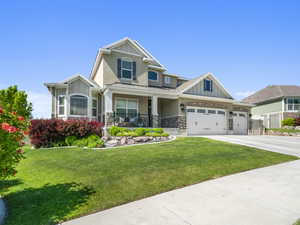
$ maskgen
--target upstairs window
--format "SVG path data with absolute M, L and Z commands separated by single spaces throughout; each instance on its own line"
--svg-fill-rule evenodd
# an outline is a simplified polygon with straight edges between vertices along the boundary
M 131 60 L 126 58 L 121 58 L 123 59 L 118 59 L 117 63 L 118 75 L 119 78 L 130 80 L 136 80 L 136 62 L 132 61 Z
M 212 80 L 205 79 L 204 82 L 204 91 L 207 91 L 212 92 L 213 88 L 212 90 L 212 84 L 213 86 Z
M 158 79 L 158 73 L 154 71 L 148 71 L 148 79 L 152 81 L 157 81 Z
M 170 84 L 171 82 L 171 77 L 167 76 L 165 76 L 164 79 L 164 83 L 166 84 Z
M 59 97 L 58 95 L 58 115 L 65 115 L 65 97 L 64 95 L 60 95 Z
M 72 95 L 70 98 L 70 113 L 71 115 L 80 116 L 87 116 L 88 106 L 88 98 L 86 96 L 78 95 Z

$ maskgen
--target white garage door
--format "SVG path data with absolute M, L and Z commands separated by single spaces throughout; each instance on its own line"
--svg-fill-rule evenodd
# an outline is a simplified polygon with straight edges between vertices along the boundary
M 248 126 L 247 113 L 243 112 L 234 112 L 233 115 L 233 126 L 234 134 L 247 134 Z
M 193 135 L 214 134 L 226 134 L 226 116 L 225 111 L 221 109 L 217 109 L 199 108 L 194 107 L 192 108 L 187 108 L 187 130 L 189 135 Z

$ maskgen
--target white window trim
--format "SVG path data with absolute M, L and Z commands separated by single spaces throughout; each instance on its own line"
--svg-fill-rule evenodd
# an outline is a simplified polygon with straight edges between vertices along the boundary
M 117 97 L 115 98 L 114 109 L 115 113 L 117 110 L 117 101 L 120 100 L 125 100 L 126 101 L 131 100 L 135 100 L 137 103 L 137 114 L 139 114 L 139 100 L 136 98 L 130 98 Z M 128 108 L 125 109 L 128 110 Z
M 286 102 L 284 102 L 285 108 L 284 106 L 284 111 L 287 112 L 300 112 L 300 110 L 295 110 L 295 106 L 297 105 L 297 106 L 299 105 L 300 106 L 299 102 L 298 104 L 296 103 L 288 103 L 289 98 L 290 99 L 294 99 L 297 98 L 297 99 L 300 97 L 286 97 L 285 100 L 286 98 Z M 291 105 L 293 109 L 291 110 L 288 109 L 288 106 Z
M 65 117 L 66 115 L 66 95 L 58 95 L 57 98 L 57 113 L 58 117 Z M 64 114 L 59 114 L 59 109 L 62 105 L 59 104 L 59 99 L 60 97 L 64 97 L 64 106 L 63 104 L 64 110 Z
M 123 80 L 127 80 L 132 81 L 133 79 L 133 63 L 134 61 L 132 59 L 124 57 L 122 57 L 121 60 L 121 79 Z M 123 61 L 126 61 L 131 63 L 132 64 L 132 68 L 131 69 L 123 68 Z M 127 78 L 123 77 L 123 73 L 122 71 L 124 70 L 131 71 L 131 78 Z
M 73 93 L 69 95 L 69 115 L 72 117 L 89 117 L 89 106 L 90 100 L 89 96 L 81 93 Z M 71 97 L 75 95 L 79 95 L 82 96 L 87 97 L 88 102 L 87 103 L 87 114 L 85 115 L 77 115 L 71 114 Z
M 159 73 L 156 71 L 152 70 L 148 70 L 148 79 L 149 81 L 158 82 L 159 78 Z M 155 72 L 157 74 L 156 79 L 157 80 L 149 79 L 149 72 Z
M 91 107 L 92 111 L 92 116 L 93 118 L 97 118 L 98 114 L 98 99 L 96 97 L 92 97 L 92 109 Z M 93 107 L 93 100 L 96 100 L 96 112 L 96 116 L 93 115 L 93 110 L 95 107 Z
M 169 76 L 164 76 L 164 83 L 167 84 L 171 84 L 171 79 L 173 79 Z M 167 83 L 167 81 L 168 81 L 168 82 Z
M 210 79 L 204 79 L 203 86 L 204 84 L 203 90 L 204 88 L 204 91 L 208 92 L 212 92 L 212 85 L 213 81 Z M 210 89 L 209 90 L 205 90 L 205 82 L 208 81 L 210 82 Z

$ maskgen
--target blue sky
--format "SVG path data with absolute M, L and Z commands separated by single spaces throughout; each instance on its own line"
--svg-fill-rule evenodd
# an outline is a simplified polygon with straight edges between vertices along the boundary
M 57 1 L 2 1 L 0 8 L 0 88 L 4 88 L 10 85 L 17 84 L 20 88 L 29 92 L 30 98 L 34 105 L 34 116 L 39 117 L 46 117 L 50 115 L 50 101 L 49 95 L 42 83 L 60 81 L 76 73 L 89 76 L 98 48 L 127 36 L 137 40 L 168 68 L 169 72 L 179 74 L 189 78 L 208 72 L 213 72 L 235 98 L 240 99 L 253 92 L 271 84 L 295 84 L 300 85 L 300 1 L 233 1 L 229 0 L 219 1 L 116 1 Z

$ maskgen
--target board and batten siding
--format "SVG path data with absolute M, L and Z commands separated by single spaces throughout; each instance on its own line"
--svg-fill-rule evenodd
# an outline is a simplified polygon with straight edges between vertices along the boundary
M 223 89 L 222 89 L 217 85 L 215 81 L 213 81 L 213 88 L 212 92 L 208 91 L 204 91 L 204 80 L 202 80 L 202 81 L 192 87 L 183 93 L 187 94 L 203 96 L 215 97 L 231 99 L 231 95 L 230 97 L 227 93 L 225 93 Z
M 261 115 L 271 113 L 278 112 L 282 112 L 282 102 L 283 101 L 279 100 L 278 101 L 262 105 L 260 105 L 256 106 L 251 109 L 251 114 L 254 115 Z

